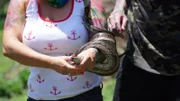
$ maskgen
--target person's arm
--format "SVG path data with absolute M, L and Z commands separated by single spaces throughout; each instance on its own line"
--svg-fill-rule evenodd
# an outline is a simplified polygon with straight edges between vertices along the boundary
M 37 52 L 28 47 L 22 43 L 22 33 L 24 28 L 25 22 L 25 18 L 26 4 L 25 0 L 11 0 L 9 6 L 5 23 L 4 27 L 3 38 L 3 54 L 11 59 L 12 59 L 24 65 L 30 66 L 34 66 L 38 67 L 47 68 L 53 69 L 60 73 L 65 74 L 66 74 L 72 70 L 68 71 L 67 67 L 70 68 L 74 68 L 74 66 L 68 64 L 68 62 L 66 62 L 70 60 L 70 57 L 51 57 Z M 82 72 L 81 69 L 80 72 Z M 77 72 L 76 72 L 77 74 L 79 73 Z
M 115 6 L 113 12 L 120 11 L 124 12 L 124 11 L 126 8 L 126 0 L 116 0 Z
M 125 30 L 125 27 L 127 23 L 127 18 L 125 14 L 126 6 L 126 1 L 128 0 L 116 0 L 114 8 L 109 17 L 107 23 L 108 21 L 108 26 L 110 30 L 116 29 L 121 31 Z

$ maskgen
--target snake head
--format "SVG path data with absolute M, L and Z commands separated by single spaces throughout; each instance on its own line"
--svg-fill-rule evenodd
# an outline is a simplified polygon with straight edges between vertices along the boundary
M 77 65 L 79 65 L 81 61 L 81 57 L 76 56 L 72 56 L 71 58 L 71 62 L 72 61 Z

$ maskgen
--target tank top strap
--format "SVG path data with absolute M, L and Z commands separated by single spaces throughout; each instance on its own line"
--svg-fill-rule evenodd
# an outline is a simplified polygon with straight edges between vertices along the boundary
M 38 8 L 37 1 L 35 0 L 29 0 L 29 2 L 26 9 L 26 18 L 27 16 L 26 21 L 31 22 L 35 22 L 37 20 L 38 16 Z

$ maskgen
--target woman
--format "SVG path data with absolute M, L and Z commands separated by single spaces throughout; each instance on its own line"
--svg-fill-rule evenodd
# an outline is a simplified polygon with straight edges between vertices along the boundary
M 3 51 L 4 55 L 24 65 L 30 66 L 30 73 L 28 81 L 28 101 L 48 100 L 67 101 L 102 101 L 102 98 L 100 85 L 101 81 L 101 77 L 95 74 L 90 72 L 86 72 L 85 70 L 92 70 L 94 65 L 94 60 L 98 49 L 90 48 L 77 55 L 81 58 L 81 63 L 78 65 L 73 65 L 73 62 L 71 60 L 72 54 L 76 52 L 80 47 L 88 41 L 88 32 L 83 24 L 84 4 L 83 0 L 11 0 L 10 2 L 6 20 L 4 28 L 3 39 Z
M 112 26 L 118 25 L 117 29 L 121 30 L 125 28 L 125 24 L 121 22 L 127 22 L 125 14 L 121 13 L 127 10 L 127 14 L 129 22 L 127 28 L 130 39 L 128 44 L 127 53 L 123 61 L 121 75 L 118 76 L 116 85 L 114 101 L 178 101 L 180 95 L 179 91 L 180 77 L 179 72 L 180 74 L 180 63 L 179 65 L 180 57 L 180 48 L 178 47 L 180 42 L 180 32 L 179 28 L 180 20 L 179 21 L 180 13 L 180 4 L 179 0 L 173 0 L 169 1 L 161 0 L 116 0 L 116 5 L 113 12 L 109 18 L 111 27 Z M 116 28 L 115 26 L 111 28 Z M 115 18 L 114 20 L 111 18 Z

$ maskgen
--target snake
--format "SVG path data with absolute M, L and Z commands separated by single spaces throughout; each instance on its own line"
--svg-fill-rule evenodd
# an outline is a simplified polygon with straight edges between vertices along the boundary
M 95 48 L 99 51 L 98 52 L 95 58 L 95 64 L 93 69 L 90 69 L 86 71 L 91 72 L 102 76 L 106 76 L 114 74 L 118 69 L 120 64 L 119 61 L 120 61 L 116 48 L 116 43 L 115 38 L 112 33 L 110 33 L 107 31 L 100 31 L 92 35 L 90 39 L 87 43 L 83 45 L 77 50 L 76 54 L 78 54 L 85 50 L 89 49 L 90 48 Z M 81 61 L 80 57 L 76 56 L 74 56 L 70 59 L 77 65 L 80 64 Z

